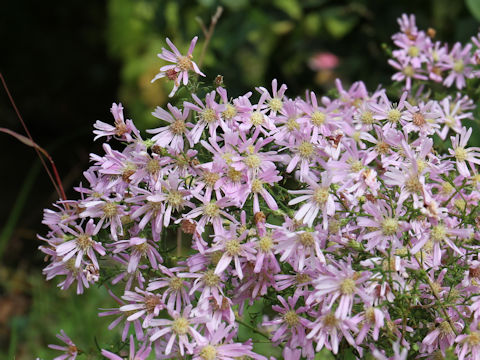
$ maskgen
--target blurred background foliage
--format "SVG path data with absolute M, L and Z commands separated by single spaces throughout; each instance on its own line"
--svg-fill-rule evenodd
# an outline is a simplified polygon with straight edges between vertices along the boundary
M 221 73 L 231 96 L 241 95 L 257 86 L 269 87 L 273 78 L 289 85 L 289 97 L 302 95 L 307 88 L 324 95 L 338 76 L 347 84 L 363 79 L 372 91 L 380 84 L 389 84 L 392 73 L 383 44 L 391 46 L 390 36 L 399 29 L 396 20 L 402 13 L 416 13 L 419 27 L 436 29 L 437 39 L 449 42 L 466 41 L 479 30 L 480 1 L 422 0 L 164 0 L 52 1 L 48 3 L 25 0 L 5 2 L 0 13 L 0 43 L 2 47 L 0 67 L 35 140 L 53 155 L 69 197 L 77 197 L 71 189 L 79 182 L 88 164 L 89 152 L 101 153 L 100 142 L 93 143 L 91 132 L 94 120 L 111 121 L 109 110 L 112 102 L 122 101 L 128 116 L 142 129 L 158 126 L 158 120 L 150 114 L 155 106 L 166 106 L 172 85 L 165 81 L 150 82 L 164 62 L 156 57 L 168 37 L 184 52 L 197 34 L 199 39 L 194 55 L 198 60 L 205 39 L 201 24 L 207 27 L 218 6 L 223 6 L 223 13 L 219 20 L 202 64 L 208 83 Z M 119 335 L 106 329 L 110 319 L 96 317 L 97 308 L 115 306 L 104 290 L 94 287 L 83 296 L 76 296 L 74 288 L 62 293 L 54 281 L 47 283 L 42 276 L 43 259 L 37 248 L 41 243 L 35 236 L 47 230 L 41 225 L 42 211 L 57 198 L 33 151 L 3 134 L 0 143 L 2 158 L 2 204 L 0 214 L 0 358 L 11 359 L 53 358 L 56 352 L 45 348 L 48 343 L 58 343 L 54 336 L 63 328 L 77 343 L 88 349 L 105 346 Z M 0 126 L 23 133 L 5 93 L 0 94 Z M 334 66 L 320 67 L 316 61 L 321 54 L 335 55 L 339 62 Z M 246 329 L 241 329 L 241 336 L 247 336 Z

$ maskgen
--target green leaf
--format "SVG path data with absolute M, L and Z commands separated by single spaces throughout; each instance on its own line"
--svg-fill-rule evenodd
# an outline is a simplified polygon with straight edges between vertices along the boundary
M 275 0 L 274 2 L 274 6 L 280 9 L 286 13 L 292 18 L 297 20 L 301 18 L 302 14 L 302 9 L 297 0 Z
M 467 7 L 472 15 L 474 16 L 476 20 L 480 21 L 480 0 L 466 0 L 465 2 Z
M 352 30 L 357 23 L 359 19 L 355 16 L 347 15 L 337 15 L 335 16 L 327 16 L 325 19 L 325 25 L 328 31 L 333 37 L 338 38 L 342 38 Z

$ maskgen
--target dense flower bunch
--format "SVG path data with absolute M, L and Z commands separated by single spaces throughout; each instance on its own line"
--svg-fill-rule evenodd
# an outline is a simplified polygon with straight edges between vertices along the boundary
M 79 294 L 96 281 L 116 285 L 110 292 L 116 307 L 101 312 L 99 316 L 115 316 L 110 328 L 121 327 L 122 340 L 130 342 L 130 359 L 145 359 L 152 353 L 158 358 L 207 360 L 241 358 L 266 359 L 255 351 L 254 340 L 239 341 L 239 328 L 251 329 L 282 349 L 284 359 L 313 359 L 324 347 L 335 354 L 391 359 L 457 357 L 461 359 L 480 359 L 480 268 L 479 249 L 480 149 L 467 146 L 473 131 L 464 122 L 472 117 L 473 101 L 463 94 L 434 99 L 429 92 L 410 92 L 412 75 L 397 102 L 381 87 L 371 94 L 361 81 L 347 89 L 337 80 L 336 96 L 322 98 L 309 91 L 305 99 L 286 97 L 287 86 L 273 81 L 269 89 L 262 87 L 232 99 L 224 87 L 196 94 L 179 106 L 158 107 L 152 114 L 161 120 L 161 126 L 146 132 L 154 136 L 146 139 L 124 115 L 121 104 L 111 106 L 115 125 L 96 121 L 95 138 L 106 138 L 103 155 L 91 155 L 92 165 L 84 174 L 88 183 L 79 186 L 80 200 L 59 202 L 54 210 L 46 210 L 44 222 L 50 229 L 41 248 L 51 261 L 44 271 L 48 279 L 62 275 L 61 289 L 75 285 Z M 445 86 L 455 81 L 459 89 L 474 70 L 469 46 L 455 45 L 450 53 L 416 29 L 413 16 L 400 19 L 402 33 L 393 37 L 401 49 L 394 55 L 404 74 L 406 65 L 420 75 L 426 65 L 436 82 L 446 71 Z M 162 69 L 158 76 L 173 79 L 175 91 L 202 73 L 191 59 L 196 38 L 185 57 L 171 44 L 174 53 L 164 50 L 161 57 L 175 64 Z M 173 246 L 191 241 L 191 250 L 183 256 L 173 256 Z M 80 350 L 70 344 L 63 358 L 74 358 Z M 263 303 L 263 317 L 248 310 L 252 305 Z M 448 139 L 452 141 L 437 149 L 433 137 Z M 123 358 L 110 349 L 101 351 L 109 359 Z
M 451 87 L 454 83 L 458 90 L 466 87 L 466 79 L 476 78 L 480 77 L 480 73 L 475 68 L 480 60 L 480 36 L 472 37 L 472 44 L 463 45 L 458 41 L 450 50 L 448 44 L 432 40 L 435 36 L 435 30 L 431 28 L 426 32 L 422 31 L 417 28 L 414 15 L 408 16 L 404 14 L 398 21 L 401 31 L 391 37 L 398 48 L 392 52 L 394 59 L 389 60 L 389 64 L 399 71 L 391 79 L 398 81 L 405 81 L 407 90 L 411 89 L 412 79 L 427 80 L 442 83 L 447 87 Z M 477 48 L 473 52 L 473 45 Z

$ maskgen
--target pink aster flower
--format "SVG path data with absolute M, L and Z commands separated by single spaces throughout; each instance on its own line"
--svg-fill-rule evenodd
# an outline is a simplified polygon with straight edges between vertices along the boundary
M 164 288 L 162 296 L 162 300 L 166 305 L 167 307 L 176 311 L 181 311 L 182 308 L 190 303 L 190 297 L 187 292 L 189 283 L 176 275 L 178 271 L 182 270 L 182 268 L 167 268 L 163 266 L 159 266 L 160 271 L 166 275 L 165 277 L 157 278 L 150 282 L 147 288 L 147 291 L 153 291 Z
M 170 354 L 175 341 L 178 337 L 178 344 L 180 351 L 180 353 L 183 357 L 186 349 L 189 354 L 193 354 L 194 344 L 202 339 L 202 335 L 198 333 L 194 326 L 196 324 L 205 323 L 207 319 L 203 317 L 198 317 L 192 318 L 191 315 L 192 305 L 188 305 L 184 310 L 182 314 L 181 313 L 169 310 L 169 313 L 173 320 L 163 319 L 154 319 L 150 322 L 150 326 L 155 328 L 150 337 L 150 341 L 153 342 L 160 338 L 170 334 L 169 339 L 165 348 L 165 353 L 166 355 Z M 191 343 L 189 338 L 194 338 L 194 343 Z
M 129 303 L 120 307 L 120 311 L 127 312 L 130 314 L 127 319 L 127 321 L 133 321 L 142 317 L 145 316 L 142 326 L 144 327 L 148 327 L 153 318 L 159 315 L 160 311 L 164 309 L 165 305 L 162 300 L 160 295 L 149 292 L 136 288 L 134 292 L 127 290 L 121 298 L 131 303 Z
M 159 263 L 164 262 L 161 256 L 157 250 L 157 246 L 153 241 L 149 241 L 145 238 L 137 237 L 133 237 L 128 240 L 122 240 L 118 241 L 113 244 L 114 248 L 114 253 L 118 253 L 130 249 L 130 256 L 127 271 L 128 273 L 132 273 L 136 271 L 140 262 L 144 257 L 149 259 L 150 265 L 152 269 L 157 269 Z
M 273 320 L 265 322 L 261 325 L 266 326 L 275 326 L 276 328 L 273 334 L 271 341 L 275 343 L 275 342 L 287 340 L 287 343 L 291 346 L 302 346 L 306 341 L 306 329 L 309 325 L 310 322 L 300 314 L 306 313 L 309 308 L 308 306 L 299 306 L 296 310 L 295 308 L 299 298 L 299 294 L 297 291 L 292 297 L 288 297 L 287 302 L 282 296 L 278 295 L 277 298 L 281 305 L 273 305 L 271 309 L 278 313 Z
M 156 108 L 152 115 L 168 123 L 168 126 L 147 130 L 147 133 L 156 134 L 152 138 L 156 145 L 163 147 L 171 146 L 174 149 L 182 153 L 184 149 L 184 138 L 193 124 L 186 122 L 189 112 L 188 108 L 183 110 L 183 112 L 170 104 L 167 105 L 170 113 L 160 107 Z
M 324 347 L 336 354 L 338 353 L 340 342 L 344 337 L 351 346 L 356 347 L 355 341 L 351 333 L 359 331 L 358 330 L 357 326 L 359 322 L 353 319 L 339 319 L 334 313 L 329 310 L 320 311 L 316 317 L 315 315 L 316 320 L 309 325 L 311 331 L 307 334 L 307 339 L 313 339 L 316 343 L 316 351 L 319 352 Z
M 69 338 L 63 330 L 61 330 L 59 335 L 57 333 L 56 337 L 66 344 L 63 346 L 51 344 L 47 346 L 52 349 L 57 350 L 64 352 L 64 354 L 56 357 L 55 356 L 54 360 L 75 360 L 78 354 L 78 349 L 71 339 Z
M 105 123 L 101 121 L 97 120 L 94 125 L 95 130 L 92 132 L 96 135 L 94 139 L 95 140 L 101 137 L 106 136 L 107 140 L 112 136 L 124 141 L 131 142 L 133 139 L 131 135 L 132 131 L 135 135 L 140 134 L 134 125 L 132 120 L 128 119 L 126 121 L 124 120 L 123 107 L 121 103 L 117 104 L 113 103 L 111 108 L 111 112 L 114 118 L 115 122 L 115 126 Z
M 396 248 L 402 246 L 399 242 L 400 235 L 402 231 L 402 224 L 397 218 L 401 215 L 397 212 L 401 206 L 397 207 L 397 211 L 395 211 L 388 206 L 385 201 L 379 201 L 377 200 L 375 204 L 368 202 L 363 206 L 365 211 L 373 218 L 362 217 L 358 217 L 357 222 L 358 226 L 371 230 L 360 237 L 363 240 L 367 240 L 366 249 L 369 251 L 373 249 L 377 249 L 383 252 L 388 246 Z
M 235 265 L 235 269 L 238 277 L 242 280 L 243 276 L 241 261 L 250 260 L 254 259 L 253 255 L 256 251 L 254 247 L 254 243 L 252 242 L 243 243 L 249 232 L 246 230 L 239 234 L 237 225 L 232 224 L 228 231 L 223 231 L 219 233 L 216 233 L 215 240 L 215 244 L 205 253 L 213 253 L 219 251 L 223 253 L 215 268 L 215 274 L 222 274 L 232 261 L 233 260 Z
M 443 83 L 445 86 L 449 87 L 455 82 L 457 89 L 461 89 L 466 86 L 466 78 L 470 78 L 474 77 L 473 64 L 473 59 L 470 53 L 472 46 L 471 44 L 467 44 L 464 48 L 458 41 L 453 47 L 448 57 L 443 58 L 445 62 L 441 65 L 442 70 L 450 70 L 450 74 L 446 77 Z
M 167 37 L 166 40 L 167 44 L 169 45 L 172 51 L 162 48 L 162 52 L 157 56 L 166 61 L 173 63 L 173 65 L 166 65 L 160 68 L 160 72 L 150 81 L 153 82 L 160 78 L 166 77 L 169 79 L 174 81 L 174 86 L 172 92 L 168 95 L 172 97 L 182 82 L 185 87 L 188 83 L 189 77 L 189 72 L 192 71 L 202 76 L 205 76 L 200 70 L 197 65 L 192 59 L 193 58 L 192 54 L 194 50 L 198 38 L 197 36 L 192 39 L 188 52 L 186 56 L 182 55 L 172 42 Z
M 197 223 L 197 229 L 199 228 L 203 230 L 207 224 L 212 223 L 215 233 L 220 233 L 223 228 L 223 217 L 233 222 L 237 221 L 223 209 L 236 204 L 230 197 L 224 197 L 218 200 L 211 199 L 211 193 L 208 193 L 203 196 L 193 193 L 194 197 L 201 201 L 203 204 L 192 210 L 183 217 L 187 219 L 193 219 L 201 216 Z
M 339 299 L 338 306 L 335 312 L 335 316 L 340 319 L 346 319 L 351 313 L 355 296 L 359 297 L 365 302 L 370 301 L 370 297 L 366 292 L 362 284 L 370 278 L 371 272 L 366 272 L 360 273 L 353 270 L 351 266 L 351 258 L 346 262 L 333 262 L 327 265 L 321 267 L 320 273 L 315 279 L 313 283 L 315 289 L 307 299 L 307 305 L 316 302 L 321 302 L 325 301 L 326 309 L 331 309 L 336 300 Z
M 293 232 L 283 229 L 274 233 L 277 239 L 278 244 L 276 247 L 275 253 L 281 253 L 280 262 L 282 262 L 286 260 L 290 262 L 296 271 L 302 271 L 305 266 L 306 260 L 311 261 L 324 263 L 326 261 L 320 246 L 320 233 L 317 231 L 297 231 Z
M 192 110 L 197 113 L 197 122 L 194 126 L 189 135 L 192 144 L 198 143 L 205 129 L 208 128 L 210 137 L 216 137 L 216 131 L 218 126 L 221 126 L 223 121 L 221 115 L 226 108 L 225 104 L 219 104 L 215 102 L 216 92 L 212 91 L 205 95 L 205 104 L 194 94 L 191 96 L 196 103 L 184 102 L 184 108 Z
M 142 326 L 140 321 L 138 318 L 132 321 L 128 321 L 127 318 L 132 314 L 123 311 L 118 308 L 113 308 L 109 309 L 99 309 L 104 311 L 98 313 L 98 317 L 111 316 L 111 315 L 118 316 L 108 325 L 108 330 L 112 330 L 120 323 L 124 322 L 122 333 L 122 341 L 125 341 L 130 330 L 131 323 L 133 326 L 137 340 L 142 340 L 144 337 Z M 126 305 L 127 303 L 121 299 L 117 297 L 114 293 L 109 290 L 109 294 L 118 304 L 122 305 Z
M 457 133 L 455 137 L 451 136 L 452 145 L 452 149 L 448 149 L 450 154 L 455 157 L 456 161 L 457 168 L 460 174 L 465 177 L 470 177 L 470 172 L 467 166 L 467 161 L 471 168 L 475 168 L 475 164 L 480 165 L 480 148 L 476 147 L 466 148 L 467 143 L 472 133 L 472 128 L 466 129 L 468 128 L 463 127 L 459 135 Z
M 330 177 L 326 171 L 322 175 L 322 180 L 320 184 L 313 174 L 304 178 L 304 182 L 308 184 L 309 188 L 302 190 L 289 190 L 289 193 L 294 194 L 299 194 L 300 196 L 290 201 L 287 205 L 294 205 L 306 201 L 295 214 L 295 219 L 300 221 L 312 228 L 314 221 L 318 219 L 318 215 L 321 210 L 322 216 L 322 223 L 325 230 L 328 226 L 328 217 L 334 215 L 335 211 L 335 204 L 333 196 L 330 192 L 329 187 L 331 183 L 331 175 Z
M 476 359 L 480 358 L 480 337 L 479 324 L 478 320 L 474 320 L 470 325 L 470 331 L 468 334 L 464 334 L 458 335 L 455 339 L 456 345 L 455 352 L 459 360 L 468 359 Z
M 128 360 L 146 360 L 150 354 L 151 350 L 151 344 L 145 343 L 136 351 L 135 346 L 135 342 L 132 334 L 130 337 L 130 346 L 129 351 Z M 108 359 L 113 360 L 124 360 L 125 357 L 113 353 L 102 348 L 101 354 Z
M 251 341 L 240 343 L 233 342 L 233 338 L 237 335 L 232 324 L 228 326 L 222 323 L 212 332 L 207 332 L 206 336 L 199 339 L 195 348 L 194 351 L 192 360 L 228 360 L 246 357 L 258 360 L 266 360 L 266 358 L 253 352 Z
M 78 224 L 75 228 L 61 226 L 64 231 L 73 235 L 74 239 L 65 242 L 57 246 L 56 251 L 58 256 L 63 257 L 62 261 L 66 262 L 76 254 L 75 267 L 79 267 L 84 255 L 86 255 L 92 262 L 97 269 L 99 268 L 98 262 L 95 253 L 96 252 L 101 255 L 105 255 L 105 248 L 98 242 L 93 240 L 92 238 L 96 233 L 96 228 L 93 219 L 90 219 L 87 223 L 84 231 Z

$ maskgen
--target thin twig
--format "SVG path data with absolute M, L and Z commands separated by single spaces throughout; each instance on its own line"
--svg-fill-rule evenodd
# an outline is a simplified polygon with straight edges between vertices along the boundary
M 199 18 L 196 19 L 199 23 L 201 27 L 205 37 L 205 41 L 203 45 L 200 57 L 199 58 L 198 65 L 200 68 L 203 62 L 206 51 L 212 36 L 213 36 L 214 30 L 217 23 L 219 19 L 223 12 L 223 7 L 219 6 L 218 6 L 216 11 L 214 15 L 212 16 L 209 28 L 207 30 L 202 20 Z
M 0 72 L 0 79 L 6 92 L 9 99 L 15 111 L 17 116 L 21 123 L 29 139 L 29 140 L 37 146 L 33 146 L 43 165 L 51 181 L 60 197 L 64 200 L 67 199 L 57 170 L 54 162 L 50 155 L 43 149 L 37 145 L 35 143 L 19 111 L 11 94 L 4 78 Z M 51 164 L 54 175 L 52 175 L 46 163 L 41 154 L 45 155 Z

